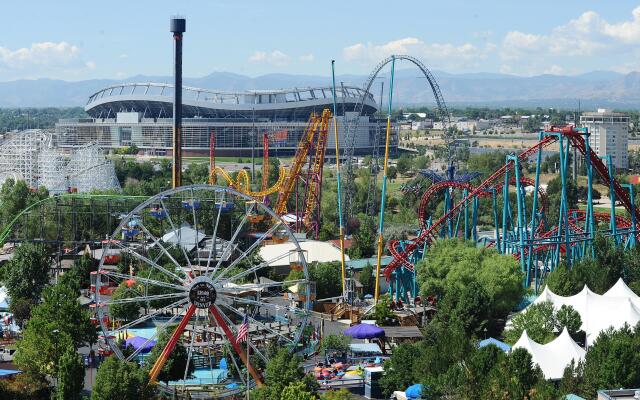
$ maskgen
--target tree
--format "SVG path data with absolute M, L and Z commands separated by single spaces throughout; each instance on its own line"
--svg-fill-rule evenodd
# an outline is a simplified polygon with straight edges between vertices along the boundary
M 444 316 L 448 317 L 451 323 L 458 323 L 469 335 L 478 335 L 488 326 L 491 310 L 491 299 L 482 285 L 475 281 L 473 281 L 463 288 L 458 288 L 448 291 L 440 305 L 440 311 L 436 317 L 441 318 Z
M 374 253 L 374 244 L 376 243 L 377 233 L 375 226 L 375 222 L 373 218 L 369 216 L 365 216 L 361 215 L 360 219 L 360 225 L 358 231 L 353 236 L 354 243 L 349 250 L 349 256 L 355 259 L 359 259 L 371 257 Z
M 332 390 L 326 391 L 320 396 L 320 400 L 354 400 L 355 396 L 351 394 L 348 390 L 344 389 L 341 389 L 337 390 Z
M 420 353 L 418 345 L 404 343 L 395 348 L 392 355 L 384 364 L 384 375 L 379 381 L 386 399 L 396 390 L 404 390 L 409 386 L 419 381 L 415 378 L 421 379 L 423 375 L 417 375 L 414 373 Z
M 349 349 L 350 339 L 349 337 L 342 335 L 335 335 L 331 334 L 322 338 L 322 342 L 321 347 L 323 351 L 332 350 L 341 352 L 345 352 Z
M 52 261 L 46 246 L 39 244 L 33 244 L 25 243 L 17 248 L 12 259 L 6 264 L 4 276 L 4 283 L 7 287 L 7 291 L 11 299 L 22 299 L 34 302 L 39 301 L 43 289 L 49 281 L 49 270 Z
M 336 297 L 342 293 L 342 284 L 340 271 L 341 267 L 340 262 L 330 262 L 326 263 L 318 263 L 311 267 L 310 272 L 310 280 L 316 282 L 316 295 L 318 299 Z
M 375 282 L 376 280 L 374 276 L 374 271 L 373 266 L 368 262 L 361 271 L 359 275 L 359 280 L 363 286 L 363 290 L 365 294 L 373 294 L 375 290 Z
M 389 166 L 387 170 L 387 174 L 388 178 L 392 181 L 396 179 L 397 177 L 398 170 L 397 169 L 395 166 Z
M 284 389 L 293 383 L 302 382 L 305 387 L 304 391 L 315 394 L 317 389 L 317 383 L 314 377 L 310 375 L 305 375 L 303 369 L 300 364 L 302 360 L 299 356 L 290 354 L 286 349 L 281 349 L 269 360 L 264 373 L 264 386 L 254 390 L 251 397 L 255 399 L 266 400 L 280 400 L 280 396 Z
M 23 332 L 23 339 L 18 342 L 15 362 L 23 369 L 42 376 L 47 375 L 56 375 L 59 360 L 68 347 L 78 348 L 83 345 L 93 343 L 97 340 L 95 326 L 90 323 L 90 313 L 81 307 L 73 290 L 63 285 L 58 284 L 46 288 L 43 294 L 43 301 L 33 309 L 32 315 Z
M 404 155 L 400 156 L 397 162 L 397 171 L 401 174 L 403 175 L 407 173 L 413 166 L 413 160 L 409 155 L 403 154 Z
M 91 400 L 110 400 L 114 399 L 123 400 L 149 400 L 154 398 L 155 394 L 155 386 L 149 383 L 149 376 L 146 369 L 140 367 L 135 363 L 127 361 L 122 361 L 115 357 L 108 357 L 98 370 L 96 377 L 96 381 L 92 391 Z
M 185 378 L 185 371 L 187 379 L 192 377 L 195 367 L 191 360 L 187 367 L 188 357 L 188 351 L 182 343 L 178 342 L 169 356 L 166 361 L 158 376 L 158 380 L 165 382 L 176 380 L 181 380 Z M 159 335 L 157 343 L 153 348 L 147 360 L 147 366 L 152 367 L 155 363 L 166 346 L 176 327 L 172 329 L 166 329 Z
M 30 374 L 32 373 L 24 372 L 11 379 L 6 379 L 0 380 L 0 399 L 25 400 L 47 400 L 51 399 L 50 392 L 49 382 L 41 376 Z
M 113 319 L 121 319 L 127 321 L 131 321 L 139 317 L 139 313 L 140 305 L 134 301 L 111 304 L 109 306 L 109 313 Z M 126 282 L 123 282 L 114 292 L 112 296 L 112 300 L 124 300 L 132 298 L 139 297 L 139 294 L 133 289 L 127 286 Z
M 372 317 L 376 322 L 377 325 L 382 326 L 394 326 L 398 324 L 397 318 L 391 309 L 391 300 L 388 295 L 384 295 L 379 298 L 378 303 L 376 303 L 373 310 Z
M 483 398 L 490 399 L 525 399 L 529 397 L 534 386 L 543 380 L 542 372 L 539 367 L 535 366 L 532 362 L 531 356 L 526 349 L 519 348 L 512 351 L 492 370 L 489 378 L 488 391 Z
M 572 306 L 568 305 L 562 305 L 555 315 L 555 325 L 556 331 L 561 332 L 565 328 L 573 336 L 580 331 L 582 323 L 580 315 Z
M 306 385 L 302 382 L 295 382 L 291 383 L 283 389 L 280 399 L 283 400 L 315 400 L 316 396 L 312 392 L 308 391 Z
M 477 247 L 474 242 L 467 242 L 454 239 L 437 241 L 431 247 L 425 258 L 416 265 L 417 279 L 421 289 L 422 297 L 434 296 L 439 299 L 443 299 L 449 290 L 461 290 L 472 282 L 476 282 L 483 287 L 490 300 L 491 320 L 503 319 L 519 303 L 524 292 L 522 284 L 522 275 L 515 259 L 509 255 L 501 255 L 494 249 L 483 248 Z
M 519 339 L 525 329 L 529 337 L 538 343 L 543 344 L 547 343 L 554 339 L 554 330 L 556 325 L 553 304 L 549 301 L 539 303 L 530 305 L 526 310 L 513 317 L 511 329 L 505 331 L 504 337 L 506 342 L 513 344 Z
M 634 388 L 640 386 L 640 369 L 634 366 L 640 365 L 640 324 L 633 328 L 626 326 L 618 330 L 609 329 L 601 333 L 591 346 L 585 356 L 583 375 L 582 393 L 591 395 L 601 388 Z
M 81 393 L 84 386 L 84 379 L 85 373 L 81 357 L 72 346 L 68 347 L 60 359 L 57 377 L 57 385 L 55 395 L 55 400 L 78 400 L 82 399 Z

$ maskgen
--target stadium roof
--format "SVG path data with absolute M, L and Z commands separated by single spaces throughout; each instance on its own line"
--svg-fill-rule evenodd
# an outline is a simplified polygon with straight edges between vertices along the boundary
M 226 92 L 190 87 L 183 87 L 183 118 L 238 118 L 251 119 L 255 118 L 284 119 L 291 118 L 291 114 L 297 112 L 306 119 L 312 110 L 320 112 L 325 107 L 331 108 L 333 103 L 332 91 L 330 87 L 317 87 L 271 90 L 257 90 L 241 92 Z M 127 83 L 107 87 L 91 95 L 84 110 L 94 118 L 114 118 L 118 112 L 141 112 L 145 118 L 164 118 L 172 116 L 173 93 L 173 85 L 160 83 Z M 343 115 L 343 110 L 352 111 L 357 102 L 363 101 L 362 111 L 363 115 L 371 115 L 378 109 L 372 94 L 355 87 L 340 86 L 336 88 L 336 101 L 339 115 Z

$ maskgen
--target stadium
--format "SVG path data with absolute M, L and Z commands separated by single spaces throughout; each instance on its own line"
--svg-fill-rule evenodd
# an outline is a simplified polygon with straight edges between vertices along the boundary
M 216 156 L 241 156 L 250 154 L 253 147 L 260 154 L 264 132 L 269 135 L 270 147 L 276 155 L 288 155 L 294 152 L 312 112 L 321 113 L 324 108 L 332 109 L 333 103 L 331 87 L 321 87 L 298 89 L 251 91 L 232 93 L 183 86 L 183 117 L 182 142 L 184 155 L 209 155 L 211 134 L 215 135 Z M 134 145 L 149 155 L 164 155 L 171 152 L 173 85 L 156 83 L 126 83 L 107 87 L 90 96 L 85 109 L 90 118 L 60 120 L 56 125 L 56 146 L 63 148 L 72 148 L 92 143 L 96 143 L 107 150 Z M 376 137 L 385 138 L 378 132 L 385 127 L 384 122 L 374 119 L 377 107 L 373 94 L 354 87 L 338 86 L 336 90 L 337 118 L 339 137 L 344 137 L 345 117 L 350 123 L 358 117 L 355 145 L 355 154 L 370 154 L 375 146 Z M 362 100 L 362 111 L 359 117 L 351 111 Z M 334 153 L 333 136 L 329 135 L 328 152 Z M 393 147 L 397 146 L 396 134 L 393 134 Z

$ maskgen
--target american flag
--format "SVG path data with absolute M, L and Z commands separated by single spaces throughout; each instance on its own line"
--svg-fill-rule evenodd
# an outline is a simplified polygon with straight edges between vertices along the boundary
M 245 314 L 243 320 L 243 321 L 238 330 L 236 341 L 238 343 L 244 342 L 247 340 L 248 330 L 248 321 L 247 314 Z

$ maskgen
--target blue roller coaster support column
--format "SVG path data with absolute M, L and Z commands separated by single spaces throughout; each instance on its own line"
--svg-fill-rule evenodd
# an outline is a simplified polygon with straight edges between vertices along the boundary
M 591 257 L 595 257 L 595 250 L 592 245 L 592 241 L 594 238 L 596 230 L 595 219 L 593 205 L 592 185 L 593 181 L 593 168 L 590 157 L 585 157 L 586 168 L 587 172 L 587 202 L 585 224 L 585 231 L 589 235 L 586 237 L 590 240 L 585 241 L 585 246 L 590 246 Z M 583 128 L 582 133 L 584 137 L 585 147 L 585 154 L 590 154 L 589 134 L 590 134 L 587 128 Z
M 628 238 L 625 244 L 625 248 L 631 248 L 635 247 L 636 241 L 636 225 L 637 221 L 636 220 L 635 210 L 634 187 L 632 184 L 621 184 L 621 186 L 627 188 L 630 194 L 631 208 L 631 215 L 632 225 L 629 230 Z
M 536 163 L 535 181 L 533 195 L 530 229 L 531 235 L 531 239 L 528 243 L 528 252 L 527 261 L 528 267 L 526 280 L 527 288 L 530 284 L 530 271 L 533 265 L 534 273 L 534 279 L 537 285 L 538 278 L 537 273 L 538 268 L 537 261 L 537 255 L 534 255 L 534 243 L 533 238 L 535 235 L 536 230 L 543 216 L 538 213 L 538 189 L 540 186 L 540 168 L 542 161 L 542 148 L 538 148 Z M 539 141 L 543 141 L 544 134 L 543 132 L 539 132 Z
M 518 249 L 520 256 L 521 271 L 525 274 L 525 283 L 528 283 L 529 275 L 529 268 L 527 268 L 525 253 L 526 230 L 525 197 L 524 189 L 521 184 L 520 178 L 520 166 L 518 157 L 514 155 L 509 155 L 507 158 L 507 162 L 512 161 L 514 166 L 516 185 L 517 218 L 516 237 Z
M 571 265 L 569 225 L 568 222 L 568 203 L 566 187 L 567 183 L 567 163 L 570 146 L 567 144 L 566 148 L 565 148 L 563 135 L 557 134 L 559 142 L 560 169 L 561 183 L 561 200 L 558 227 L 558 235 L 564 236 L 565 256 L 567 265 Z M 559 240 L 557 249 L 555 262 L 549 272 L 553 271 L 560 261 L 560 242 Z
M 337 189 L 338 210 L 339 220 L 339 236 L 341 255 L 341 272 L 343 297 L 347 299 L 346 280 L 345 253 L 343 215 L 342 208 L 340 165 L 339 140 L 338 136 L 337 121 L 336 90 L 335 81 L 335 60 L 332 60 L 331 64 L 332 70 L 332 85 L 333 107 L 333 121 L 335 146 Z M 376 284 L 378 279 L 376 276 Z
M 503 205 L 502 228 L 502 236 L 503 234 L 502 243 L 502 253 L 505 254 L 507 253 L 507 243 L 509 242 L 508 235 L 507 223 L 509 215 L 509 168 L 505 172 L 503 191 Z
M 478 239 L 477 222 L 477 215 L 478 213 L 479 199 L 477 195 L 473 200 L 472 219 L 472 240 L 476 243 Z
M 609 175 L 610 186 L 609 190 L 610 204 L 610 224 L 611 234 L 613 237 L 616 244 L 619 244 L 619 238 L 617 232 L 616 216 L 615 205 L 616 200 L 613 181 L 614 179 L 612 160 L 611 155 L 606 155 L 600 158 L 606 161 L 607 166 Z
M 381 204 L 379 222 L 379 227 L 377 249 L 376 282 L 374 303 L 378 303 L 379 293 L 379 279 L 381 267 L 381 262 L 383 247 L 383 239 L 384 219 L 385 203 L 387 180 L 390 139 L 391 123 L 392 103 L 394 79 L 395 67 L 395 56 L 392 55 L 391 70 L 388 111 L 386 132 L 385 153 L 383 168 L 382 190 L 381 197 Z
M 502 251 L 501 242 L 498 214 L 497 205 L 497 192 L 495 188 L 490 188 L 489 190 L 491 193 L 493 210 L 495 227 L 495 234 L 496 238 L 495 247 L 500 253 L 505 253 Z

